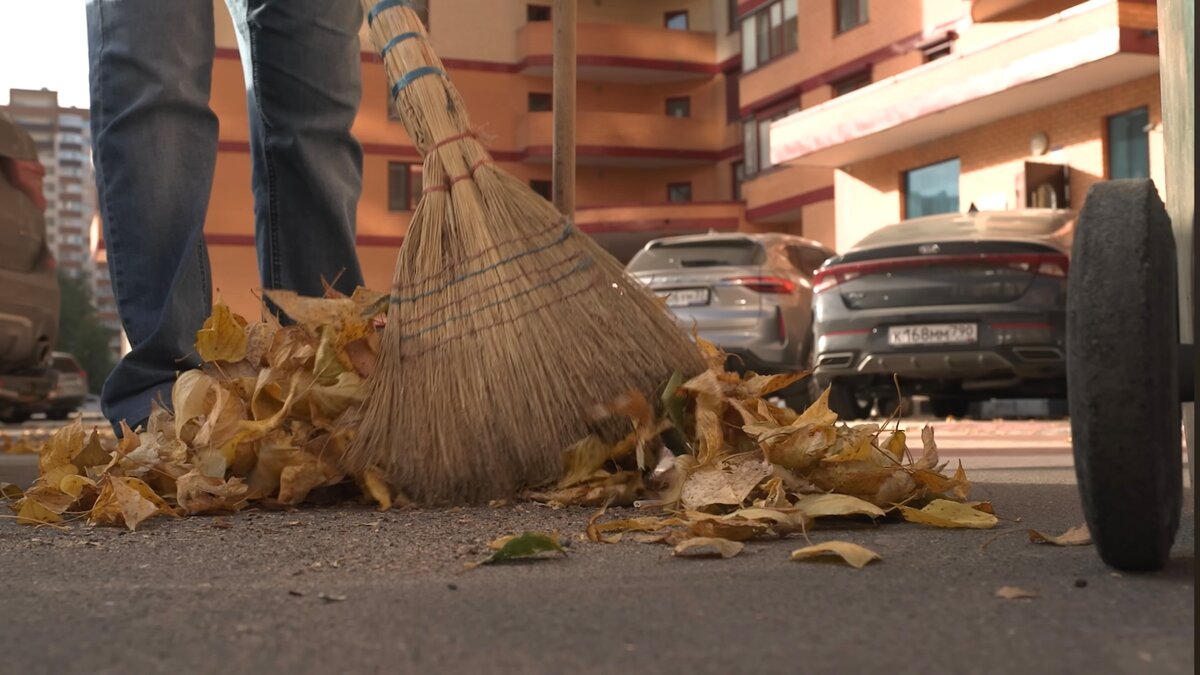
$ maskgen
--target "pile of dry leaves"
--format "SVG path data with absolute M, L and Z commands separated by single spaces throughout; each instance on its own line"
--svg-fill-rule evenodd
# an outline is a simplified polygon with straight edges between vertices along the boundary
M 220 303 L 197 336 L 196 349 L 205 366 L 181 374 L 173 390 L 174 415 L 158 406 L 144 429 L 126 429 L 121 440 L 86 434 L 80 420 L 63 428 L 38 447 L 40 478 L 26 491 L 7 484 L 2 491 L 23 524 L 56 524 L 75 519 L 134 528 L 149 517 L 235 512 L 251 504 L 267 507 L 292 507 L 321 496 L 370 500 L 384 510 L 405 502 L 376 470 L 348 476 L 338 461 L 351 440 L 381 335 L 387 296 L 360 288 L 354 295 L 307 298 L 284 292 L 268 292 L 268 298 L 295 322 L 286 326 L 271 318 L 251 324 Z M 635 392 L 594 411 L 595 418 L 627 418 L 632 430 L 623 441 L 611 445 L 592 435 L 567 449 L 562 479 L 521 496 L 552 505 L 603 506 L 587 525 L 587 536 L 594 541 L 617 542 L 628 533 L 633 540 L 671 543 L 680 555 L 698 553 L 737 554 L 745 540 L 804 532 L 819 519 L 895 517 L 936 526 L 986 528 L 997 524 L 989 504 L 966 502 L 970 485 L 961 466 L 950 476 L 939 461 L 931 427 L 923 429 L 920 455 L 914 459 L 899 425 L 842 424 L 827 405 L 828 392 L 802 413 L 772 404 L 770 396 L 806 375 L 741 376 L 724 371 L 725 354 L 698 337 L 710 367 L 692 380 L 671 379 L 653 401 Z M 797 558 L 833 553 L 854 564 L 866 564 L 875 554 L 837 541 L 795 552 Z M 635 505 L 657 514 L 600 523 L 609 505 Z

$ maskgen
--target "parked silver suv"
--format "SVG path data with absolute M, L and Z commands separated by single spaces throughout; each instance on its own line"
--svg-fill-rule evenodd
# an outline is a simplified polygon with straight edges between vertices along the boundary
M 812 293 L 814 271 L 835 252 L 817 242 L 785 234 L 714 233 L 703 235 L 669 237 L 648 242 L 629 262 L 625 270 L 663 297 L 680 324 L 689 331 L 695 324 L 700 335 L 731 354 L 730 369 L 761 373 L 789 372 L 806 367 L 811 347 Z M 790 403 L 807 396 L 807 387 L 799 386 L 784 394 Z
M 1068 269 L 1075 214 L 1066 210 L 1032 209 L 1014 211 L 947 214 L 913 219 L 879 229 L 842 254 L 829 260 L 818 272 L 815 283 L 815 386 L 832 386 L 830 404 L 842 417 L 862 417 L 876 401 L 881 412 L 890 412 L 895 404 L 893 374 L 898 375 L 903 395 L 928 394 L 934 414 L 962 416 L 971 402 L 995 398 L 1060 398 L 1065 396 L 1065 315 Z

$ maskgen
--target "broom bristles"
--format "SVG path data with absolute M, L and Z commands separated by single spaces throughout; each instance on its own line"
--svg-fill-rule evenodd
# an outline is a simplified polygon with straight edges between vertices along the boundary
M 698 350 L 651 293 L 626 275 L 621 264 L 518 179 L 496 167 L 486 149 L 473 136 L 462 99 L 444 75 L 417 16 L 400 1 L 364 2 L 367 7 L 388 5 L 372 17 L 371 32 L 376 45 L 390 45 L 383 55 L 405 126 L 424 155 L 424 190 L 398 257 L 388 320 L 358 433 L 345 459 L 354 471 L 377 466 L 389 476 L 392 486 L 419 503 L 473 503 L 506 496 L 559 477 L 563 450 L 589 431 L 591 406 L 636 389 L 650 394 L 676 370 L 692 375 L 705 367 Z

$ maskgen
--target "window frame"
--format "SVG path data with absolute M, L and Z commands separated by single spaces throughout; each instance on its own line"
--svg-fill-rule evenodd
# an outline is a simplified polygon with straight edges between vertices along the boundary
M 529 179 L 529 187 L 536 193 L 549 201 L 553 201 L 553 184 L 551 179 Z M 544 195 L 541 189 L 544 185 L 545 189 Z
M 691 117 L 691 96 L 672 96 L 665 99 L 665 114 L 669 117 L 673 118 L 686 119 Z M 678 104 L 683 103 L 685 115 L 672 115 L 672 104 Z
M 802 109 L 798 101 L 788 101 L 782 104 L 764 109 L 744 120 L 742 125 L 748 125 L 754 137 L 754 162 L 750 162 L 745 143 L 747 139 L 745 126 L 743 132 L 743 159 L 745 163 L 745 177 L 749 179 L 765 172 L 772 170 L 776 165 L 764 166 L 765 161 L 769 161 L 769 143 L 766 147 L 768 154 L 766 158 L 762 157 L 764 139 L 761 130 L 766 122 L 769 137 L 769 124 L 773 122 L 798 112 Z
M 553 94 L 550 92 L 545 92 L 529 91 L 527 97 L 527 112 L 553 112 Z M 534 100 L 543 100 L 542 96 L 548 103 L 546 108 L 535 108 Z
M 956 213 L 961 211 L 961 199 L 962 161 L 958 155 L 910 168 L 901 172 L 900 177 L 901 220 L 918 217 L 909 215 L 909 176 L 914 172 L 957 161 L 958 167 L 956 186 L 956 192 L 960 203 L 952 210 L 940 213 Z M 921 214 L 924 216 L 936 214 Z
M 399 160 L 388 160 L 387 167 L 387 186 L 388 212 L 394 213 L 410 212 L 414 210 L 420 198 L 423 185 L 420 174 L 421 165 L 415 162 Z M 403 193 L 404 207 L 399 207 L 393 191 L 393 180 L 394 172 L 401 167 L 404 167 Z
M 837 37 L 869 23 L 869 0 L 833 0 L 834 4 L 834 36 Z M 858 22 L 843 29 L 842 12 L 844 2 L 855 2 L 857 6 L 856 11 Z
M 553 22 L 552 5 L 546 5 L 535 3 L 528 3 L 526 6 L 526 23 L 530 23 Z M 544 9 L 546 18 L 534 18 L 535 11 L 539 11 Z
M 830 83 L 832 98 L 837 98 L 845 95 L 874 83 L 872 68 L 869 66 L 863 69 L 842 77 Z M 847 89 L 842 88 L 848 85 L 857 85 Z
M 664 11 L 663 28 L 668 30 L 691 31 L 690 16 L 689 11 L 685 9 L 683 10 Z M 684 23 L 683 28 L 672 28 L 669 23 L 678 17 L 683 17 Z
M 798 51 L 799 41 L 799 0 L 773 0 L 740 18 L 740 25 L 743 72 L 751 72 Z M 771 16 L 777 8 L 781 23 L 776 27 L 772 27 Z M 755 43 L 752 49 L 747 49 L 747 29 L 753 37 Z M 794 14 L 789 18 L 788 13 L 789 7 L 793 8 Z M 778 52 L 774 51 L 777 39 L 780 45 Z M 764 48 L 762 43 L 765 38 L 765 57 L 762 53 Z M 792 30 L 788 31 L 789 21 L 792 25 Z M 753 63 L 748 63 L 752 53 Z
M 1104 116 L 1102 120 L 1102 144 L 1105 180 L 1113 180 L 1112 153 L 1113 144 L 1112 139 L 1112 124 L 1113 120 L 1140 112 L 1145 111 L 1147 127 L 1153 124 L 1149 105 L 1142 105 Z M 1146 156 L 1147 178 L 1150 173 L 1150 154 L 1149 131 L 1141 131 L 1146 140 Z
M 679 181 L 677 182 L 668 182 L 666 188 L 666 199 L 667 203 L 690 203 L 694 201 L 693 185 L 691 181 Z M 687 199 L 683 200 L 676 200 L 672 198 L 672 191 L 677 188 L 686 188 L 687 192 Z

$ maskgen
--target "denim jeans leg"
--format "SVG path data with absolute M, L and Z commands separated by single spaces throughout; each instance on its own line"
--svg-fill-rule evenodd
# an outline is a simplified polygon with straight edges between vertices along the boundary
M 90 67 L 91 121 L 99 207 L 103 225 L 108 263 L 118 311 L 131 346 L 103 385 L 102 410 L 116 429 L 121 419 L 135 425 L 147 417 L 153 398 L 170 405 L 170 391 L 179 370 L 198 366 L 193 340 L 211 306 L 211 280 L 203 232 L 217 149 L 218 121 L 209 107 L 214 40 L 212 3 L 206 0 L 88 0 L 86 6 Z
M 261 278 L 264 288 L 285 289 L 312 296 L 323 295 L 323 279 L 347 294 L 364 282 L 355 246 L 356 211 L 362 187 L 362 150 L 351 131 L 361 99 L 361 71 L 359 31 L 363 18 L 359 0 L 227 0 L 237 28 L 247 84 L 256 233 Z

